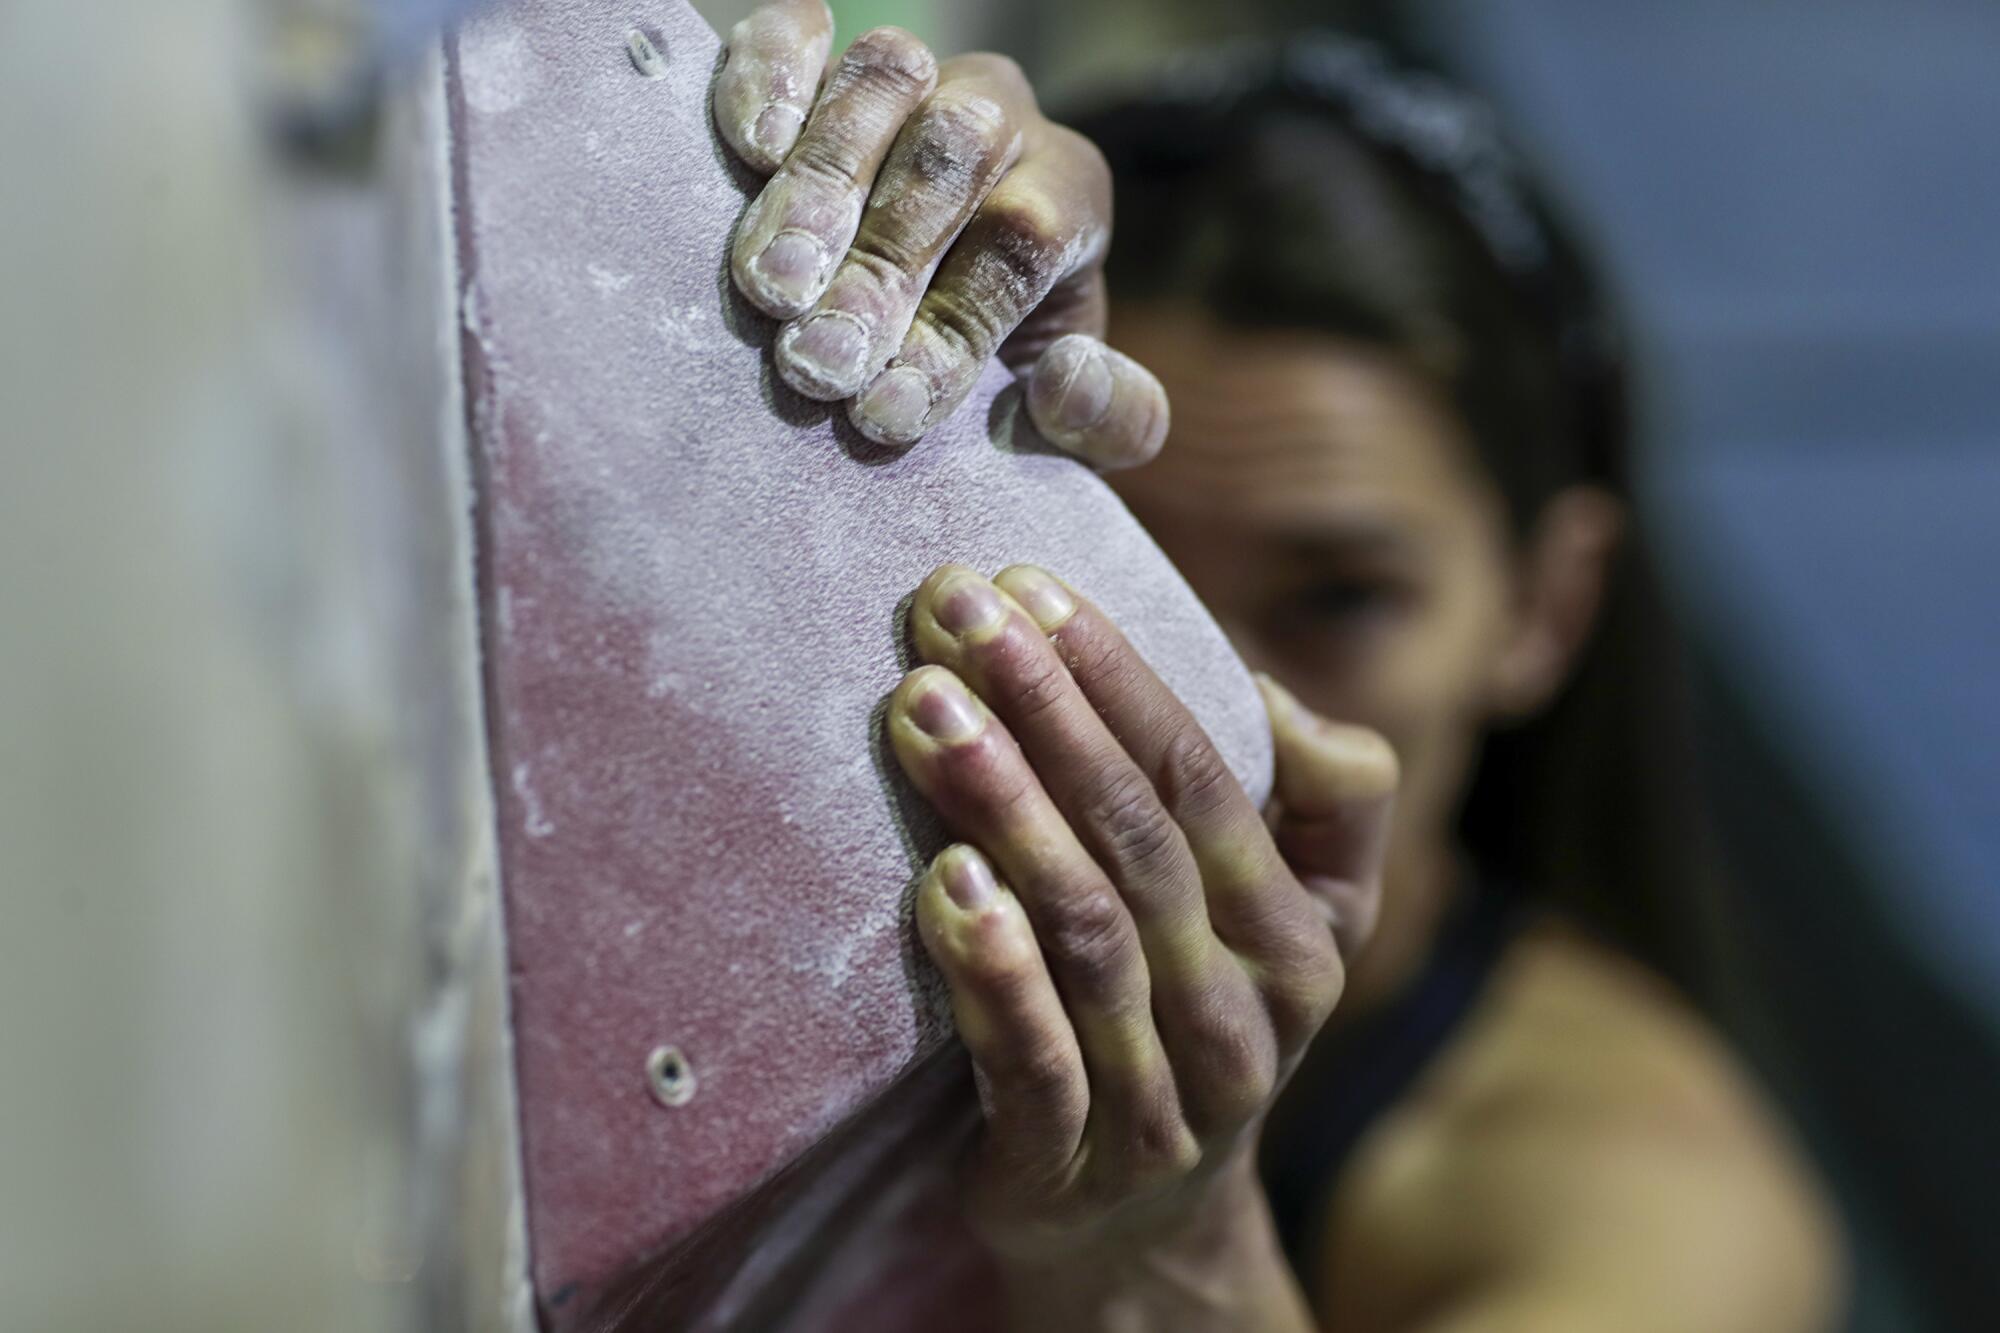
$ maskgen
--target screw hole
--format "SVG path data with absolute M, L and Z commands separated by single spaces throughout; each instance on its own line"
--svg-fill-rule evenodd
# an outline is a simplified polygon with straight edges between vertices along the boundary
M 635 69 L 643 76 L 650 79 L 658 79 L 664 77 L 667 71 L 665 58 L 656 43 L 645 31 L 635 28 L 628 34 L 627 53 Z
M 671 1108 L 685 1105 L 696 1092 L 696 1076 L 685 1056 L 677 1047 L 667 1045 L 656 1048 L 648 1057 L 647 1066 L 648 1081 L 653 1095 L 662 1105 Z

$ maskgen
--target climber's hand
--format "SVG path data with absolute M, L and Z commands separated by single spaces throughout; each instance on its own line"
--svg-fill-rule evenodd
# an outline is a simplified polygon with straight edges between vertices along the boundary
M 825 401 L 848 400 L 854 426 L 878 443 L 908 445 L 958 407 L 994 354 L 1026 378 L 1029 418 L 1051 442 L 1100 467 L 1128 466 L 1151 458 L 1164 440 L 1169 415 L 1164 391 L 1149 371 L 1104 345 L 1105 289 L 1101 266 L 1111 231 L 1111 181 L 1102 155 L 1083 137 L 1044 118 L 1019 67 L 1005 56 L 973 53 L 940 62 L 920 40 L 896 28 L 861 33 L 828 72 L 832 19 L 823 0 L 769 0 L 734 28 L 713 97 L 717 124 L 732 149 L 770 179 L 742 218 L 731 259 L 735 283 L 753 304 L 784 323 L 775 345 L 778 372 L 799 393 Z
M 1041 1265 L 1076 1256 L 1116 1260 L 1241 1207 L 1256 1124 L 1342 991 L 1344 962 L 1373 925 L 1397 761 L 1376 733 L 1321 721 L 1266 681 L 1277 760 L 1277 818 L 1268 824 L 1199 726 L 1101 611 L 1042 570 L 1017 566 L 990 580 L 963 566 L 944 566 L 919 588 L 910 616 L 915 646 L 927 664 L 908 675 L 891 700 L 888 734 L 903 769 L 966 844 L 942 852 L 917 892 L 916 915 L 925 944 L 950 984 L 958 1028 L 980 1077 L 987 1124 L 970 1183 L 973 1214 L 1003 1257 Z

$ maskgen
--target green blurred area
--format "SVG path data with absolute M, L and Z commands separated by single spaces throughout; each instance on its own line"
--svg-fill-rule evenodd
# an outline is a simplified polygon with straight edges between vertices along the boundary
M 933 0 L 844 0 L 833 5 L 836 26 L 835 47 L 843 46 L 855 36 L 872 28 L 887 25 L 901 27 L 927 37 L 934 35 L 939 5 Z
M 932 43 L 954 32 L 966 18 L 1002 12 L 1015 6 L 990 3 L 986 0 L 829 0 L 835 21 L 835 49 L 839 50 L 859 34 L 877 26 L 891 25 L 908 29 Z M 726 35 L 730 27 L 756 7 L 758 0 L 692 0 L 693 5 L 718 31 Z M 1024 13 L 1037 7 L 1031 2 L 1018 5 Z
M 1423 6 L 1409 0 L 1113 0 L 829 0 L 836 24 L 835 51 L 872 26 L 895 25 L 915 33 L 942 55 L 975 50 L 996 50 L 1020 60 L 1046 101 L 1059 106 L 1069 96 L 1133 74 L 1172 50 L 1208 44 L 1249 33 L 1332 24 L 1376 32 L 1397 27 Z M 691 0 L 721 34 L 756 7 L 757 0 Z

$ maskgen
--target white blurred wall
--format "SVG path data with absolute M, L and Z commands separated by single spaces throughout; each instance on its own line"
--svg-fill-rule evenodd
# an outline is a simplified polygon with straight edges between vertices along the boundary
M 298 15 L 230 0 L 17 0 L 0 8 L 0 746 L 0 1328 L 30 1330 L 355 1330 L 501 1326 L 521 1309 L 505 1274 L 518 1233 L 501 1077 L 497 935 L 471 671 L 471 612 L 446 435 L 438 219 L 408 102 L 374 165 L 324 181 L 281 165 L 259 112 L 275 29 Z M 322 298 L 338 278 L 353 298 L 335 311 Z M 342 322 L 373 338 L 327 339 Z

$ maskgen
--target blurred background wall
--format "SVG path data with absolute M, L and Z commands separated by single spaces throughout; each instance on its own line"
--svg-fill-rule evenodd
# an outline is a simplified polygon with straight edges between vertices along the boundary
M 505 1330 L 524 1312 L 502 1012 L 494 866 L 477 686 L 456 397 L 456 323 L 446 255 L 439 106 L 423 97 L 422 61 L 371 66 L 373 18 L 346 1 L 107 0 L 89 10 L 35 0 L 0 6 L 0 897 L 0 1328 L 28 1333 Z
M 1700 659 L 1706 774 L 1739 881 L 1710 922 L 1710 999 L 1792 1106 L 1846 1200 L 1860 1259 L 1856 1328 L 1990 1328 L 2000 1297 L 1991 1257 L 2000 1253 L 2000 1059 L 2000 371 L 2000 142 L 1979 127 L 2000 125 L 2000 8 L 1972 0 L 1769 0 L 1761 4 L 1447 0 L 1422 10 L 1433 39 L 1503 103 L 1596 238 L 1629 303 L 1649 375 L 1651 515 Z

